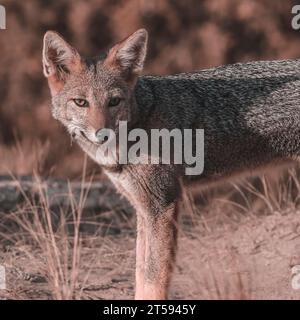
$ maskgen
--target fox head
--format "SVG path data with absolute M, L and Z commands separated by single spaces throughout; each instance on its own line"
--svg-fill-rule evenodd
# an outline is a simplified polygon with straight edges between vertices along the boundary
M 72 136 L 81 135 L 93 143 L 100 144 L 104 142 L 101 136 L 101 128 L 116 130 L 119 121 L 132 121 L 135 114 L 136 104 L 134 94 L 134 87 L 138 76 L 142 71 L 147 49 L 147 30 L 140 29 L 111 48 L 105 57 L 89 59 L 83 57 L 56 32 L 48 31 L 44 37 L 43 60 L 43 68 L 44 74 L 47 78 L 52 97 L 52 115 L 66 127 Z

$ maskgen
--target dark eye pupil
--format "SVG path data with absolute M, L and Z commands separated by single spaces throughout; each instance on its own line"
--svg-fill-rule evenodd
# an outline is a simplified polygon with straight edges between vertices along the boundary
M 109 102 L 109 106 L 111 107 L 116 106 L 119 104 L 121 99 L 117 97 L 113 97 L 115 98 L 111 98 Z
M 86 100 L 82 99 L 75 99 L 74 101 L 77 106 L 82 107 L 86 107 L 88 103 L 87 102 Z
M 86 100 L 82 99 L 74 99 L 75 104 L 79 107 L 86 107 L 88 106 L 88 102 Z

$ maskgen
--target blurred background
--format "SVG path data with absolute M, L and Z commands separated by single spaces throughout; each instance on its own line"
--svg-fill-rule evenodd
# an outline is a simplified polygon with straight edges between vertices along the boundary
M 293 30 L 291 26 L 292 15 L 291 10 L 296 1 L 284 0 L 190 0 L 184 1 L 172 0 L 40 0 L 1 0 L 7 11 L 7 30 L 0 30 L 0 174 L 9 171 L 19 175 L 30 174 L 34 169 L 41 175 L 74 178 L 81 174 L 83 154 L 76 146 L 71 146 L 70 140 L 60 125 L 52 119 L 49 110 L 49 91 L 42 73 L 41 61 L 42 41 L 43 35 L 49 28 L 58 31 L 84 55 L 97 55 L 139 28 L 143 27 L 147 29 L 150 35 L 149 50 L 145 72 L 160 75 L 190 71 L 213 67 L 218 65 L 252 60 L 300 58 L 300 31 Z M 89 161 L 88 170 L 99 170 Z

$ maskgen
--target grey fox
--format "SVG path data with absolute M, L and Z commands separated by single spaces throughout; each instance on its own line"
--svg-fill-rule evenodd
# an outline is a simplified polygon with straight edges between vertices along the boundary
M 84 58 L 57 33 L 48 30 L 44 38 L 43 61 L 44 74 L 47 77 L 52 96 L 52 113 L 68 130 L 71 135 L 86 152 L 101 165 L 118 190 L 130 200 L 137 213 L 136 280 L 136 299 L 166 299 L 176 251 L 178 203 L 181 197 L 182 187 L 196 181 L 201 187 L 242 172 L 250 172 L 271 163 L 275 163 L 298 158 L 300 151 L 300 60 L 241 63 L 197 72 L 166 76 L 139 76 L 142 71 L 147 49 L 147 32 L 142 28 L 117 44 L 105 55 L 90 59 Z M 129 128 L 142 128 L 147 131 L 154 128 L 187 129 L 203 128 L 205 133 L 204 148 L 204 172 L 197 176 L 188 176 L 184 174 L 185 164 L 132 164 L 106 163 L 97 157 L 97 153 L 103 142 L 99 136 L 99 129 L 108 128 L 117 131 L 118 121 L 128 121 Z

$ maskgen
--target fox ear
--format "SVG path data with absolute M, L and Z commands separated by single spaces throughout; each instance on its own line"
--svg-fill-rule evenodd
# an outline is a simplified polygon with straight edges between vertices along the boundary
M 54 94 L 61 90 L 68 76 L 72 73 L 80 70 L 81 63 L 81 59 L 79 53 L 72 47 L 57 33 L 52 31 L 48 31 L 44 36 L 43 59 L 43 69 L 44 75 L 48 78 L 48 82 L 52 93 Z
M 140 29 L 134 33 L 124 40 L 117 44 L 112 48 L 111 48 L 105 61 L 105 65 L 119 69 L 125 77 L 129 80 L 138 75 L 143 69 L 144 62 L 146 57 L 147 48 L 148 32 L 144 29 Z

